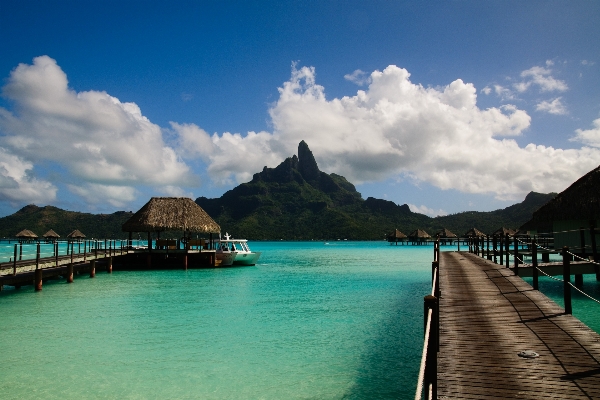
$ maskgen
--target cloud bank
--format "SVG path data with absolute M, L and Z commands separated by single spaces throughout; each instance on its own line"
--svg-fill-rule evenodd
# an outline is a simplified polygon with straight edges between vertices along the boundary
M 136 186 L 143 185 L 158 187 L 168 185 L 193 185 L 195 179 L 188 166 L 180 160 L 174 149 L 164 144 L 161 128 L 144 117 L 136 103 L 124 103 L 104 92 L 95 91 L 77 92 L 69 89 L 66 75 L 51 57 L 43 56 L 34 59 L 32 65 L 21 64 L 13 70 L 1 94 L 14 104 L 14 113 L 0 107 L 0 154 L 9 153 L 17 157 L 12 159 L 4 158 L 4 163 L 12 165 L 16 171 L 20 162 L 23 166 L 20 170 L 30 170 L 34 164 L 41 162 L 51 162 L 65 169 L 69 175 L 67 185 L 73 193 L 80 196 L 90 203 L 107 201 L 116 206 L 124 204 L 135 198 Z M 6 168 L 0 172 L 5 179 L 13 178 L 13 186 L 10 190 L 14 198 L 31 202 L 49 202 L 55 199 L 56 189 L 51 182 L 36 180 Z M 35 182 L 36 192 L 31 191 L 31 187 Z
M 492 194 L 503 200 L 520 200 L 530 191 L 546 192 L 561 191 L 578 178 L 600 164 L 600 151 L 592 146 L 566 150 L 532 144 L 521 148 L 513 138 L 529 127 L 531 118 L 526 112 L 511 104 L 483 110 L 477 107 L 476 87 L 459 79 L 444 87 L 428 88 L 411 82 L 409 71 L 395 66 L 390 66 L 383 70 L 370 73 L 367 90 L 358 90 L 355 96 L 327 99 L 324 88 L 316 83 L 315 69 L 307 67 L 297 69 L 293 67 L 291 79 L 279 87 L 280 98 L 268 109 L 274 128 L 273 133 L 263 132 L 245 135 L 209 135 L 196 125 L 172 125 L 181 138 L 181 147 L 200 155 L 209 163 L 209 171 L 215 180 L 225 182 L 230 178 L 243 183 L 264 165 L 272 167 L 294 152 L 299 141 L 306 140 L 315 155 L 321 169 L 340 174 L 357 183 L 381 180 L 394 176 L 416 182 L 427 182 L 441 189 L 456 189 L 466 193 Z M 539 86 L 562 88 L 543 71 L 532 69 L 523 76 Z M 582 131 L 578 137 L 588 144 L 594 141 L 589 134 Z
M 120 208 L 134 201 L 143 186 L 166 195 L 191 195 L 188 188 L 198 186 L 198 171 L 192 171 L 187 162 L 201 160 L 210 178 L 217 184 L 232 185 L 247 181 L 265 166 L 273 167 L 295 152 L 301 139 L 308 143 L 323 171 L 339 173 L 356 184 L 394 178 L 417 183 L 426 182 L 440 189 L 454 189 L 467 193 L 491 194 L 502 200 L 519 200 L 530 191 L 546 192 L 559 191 L 600 164 L 600 120 L 595 120 L 593 129 L 576 131 L 572 140 L 582 143 L 581 149 L 559 149 L 533 144 L 521 148 L 514 139 L 530 126 L 531 117 L 512 103 L 486 109 L 477 107 L 477 92 L 473 84 L 458 79 L 442 87 L 426 87 L 412 82 L 408 70 L 393 65 L 370 74 L 357 70 L 344 78 L 365 86 L 354 95 L 328 99 L 324 87 L 318 84 L 314 67 L 292 68 L 291 78 L 279 88 L 279 97 L 268 109 L 274 132 L 222 133 L 210 134 L 194 123 L 171 122 L 169 127 L 162 128 L 148 120 L 136 104 L 121 101 L 105 92 L 95 91 L 76 92 L 68 87 L 67 76 L 52 58 L 43 56 L 34 59 L 31 65 L 21 64 L 12 71 L 2 91 L 2 96 L 14 105 L 11 110 L 0 107 L 0 200 L 18 204 L 55 202 L 60 186 L 89 204 L 107 203 Z M 568 90 L 566 83 L 552 77 L 548 64 L 522 72 L 519 90 L 537 86 L 541 92 Z M 567 113 L 558 97 L 538 104 L 537 110 L 559 114 Z M 514 93 L 497 85 L 480 90 L 487 95 L 494 92 L 508 101 Z M 444 212 L 421 208 L 422 213 L 439 214 Z M 59 170 L 55 175 L 47 171 L 48 167 Z

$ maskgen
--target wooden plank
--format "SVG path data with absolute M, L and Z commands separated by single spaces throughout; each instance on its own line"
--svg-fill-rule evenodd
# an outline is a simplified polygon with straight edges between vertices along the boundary
M 440 258 L 440 351 L 438 355 L 438 398 L 468 399 L 472 398 L 577 399 L 600 398 L 600 336 L 571 315 L 564 314 L 564 310 L 541 293 L 533 289 L 519 277 L 514 276 L 511 270 L 472 254 L 460 252 L 442 252 Z M 519 357 L 518 353 L 527 349 L 539 353 L 539 358 L 527 359 Z

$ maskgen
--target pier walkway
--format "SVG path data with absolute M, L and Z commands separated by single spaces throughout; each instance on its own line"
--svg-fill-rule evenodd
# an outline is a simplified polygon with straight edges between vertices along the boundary
M 534 399 L 600 399 L 600 336 L 571 315 L 566 314 L 562 308 L 518 277 L 509 269 L 467 252 L 440 252 L 440 287 L 439 312 L 440 342 L 437 369 L 437 397 L 443 399 L 501 399 L 511 398 Z M 539 354 L 537 358 L 520 357 L 524 355 Z

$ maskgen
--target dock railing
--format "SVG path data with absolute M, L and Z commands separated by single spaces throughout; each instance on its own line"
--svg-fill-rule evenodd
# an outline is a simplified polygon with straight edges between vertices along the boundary
M 440 294 L 439 277 L 439 239 L 434 242 L 434 260 L 432 263 L 432 285 L 431 294 L 424 297 L 424 341 L 415 397 L 415 400 L 419 400 L 423 398 L 423 391 L 425 390 L 427 395 L 426 398 L 431 399 L 437 398 L 437 354 L 439 350 L 439 298 Z

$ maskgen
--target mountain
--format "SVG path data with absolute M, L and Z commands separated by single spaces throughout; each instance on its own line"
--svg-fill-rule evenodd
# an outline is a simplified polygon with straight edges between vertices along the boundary
M 110 214 L 93 214 L 67 211 L 51 206 L 39 207 L 35 205 L 27 205 L 12 215 L 0 218 L 0 237 L 14 237 L 15 234 L 23 229 L 29 229 L 40 237 L 51 229 L 55 231 L 64 239 L 73 230 L 78 229 L 85 234 L 87 238 L 127 238 L 127 233 L 121 232 L 121 225 L 134 214 L 130 212 L 120 211 Z
M 447 216 L 433 218 L 410 211 L 408 205 L 398 205 L 390 201 L 368 197 L 365 201 L 352 183 L 342 176 L 320 171 L 314 157 L 307 144 L 303 140 L 298 147 L 298 154 L 288 158 L 275 168 L 264 168 L 249 182 L 241 184 L 218 198 L 199 197 L 195 201 L 220 225 L 222 230 L 240 237 L 257 240 L 332 240 L 337 239 L 380 240 L 396 228 L 407 234 L 417 229 L 422 229 L 432 235 L 444 227 L 460 235 L 473 227 L 489 234 L 501 227 L 517 228 L 530 219 L 534 211 L 554 198 L 555 194 L 529 193 L 524 201 L 501 210 L 489 212 L 464 212 Z M 51 206 L 40 207 L 33 205 L 27 205 L 13 215 L 0 218 L 0 237 L 12 237 L 21 230 L 28 229 L 41 236 L 52 228 L 63 238 L 75 229 L 79 229 L 89 238 L 126 238 L 128 234 L 121 231 L 121 226 L 132 216 L 132 212 L 119 211 L 112 214 L 93 214 L 67 211 Z M 178 233 L 165 232 L 164 237 L 177 237 Z
M 320 171 L 314 157 L 307 144 L 303 140 L 298 147 L 298 154 L 288 158 L 275 168 L 264 167 L 260 173 L 256 173 L 251 181 L 240 185 L 217 198 L 198 197 L 195 201 L 212 216 L 222 229 L 239 237 L 269 240 L 327 240 L 340 238 L 370 240 L 381 240 L 396 227 L 407 234 L 416 229 L 423 229 L 432 234 L 443 228 L 447 228 L 461 235 L 473 226 L 490 233 L 503 226 L 517 227 L 529 219 L 535 210 L 553 198 L 555 194 L 530 193 L 523 202 L 504 209 L 491 212 L 469 212 L 434 218 L 411 212 L 407 204 L 398 205 L 390 201 L 370 197 L 364 200 L 353 184 L 341 176 Z

